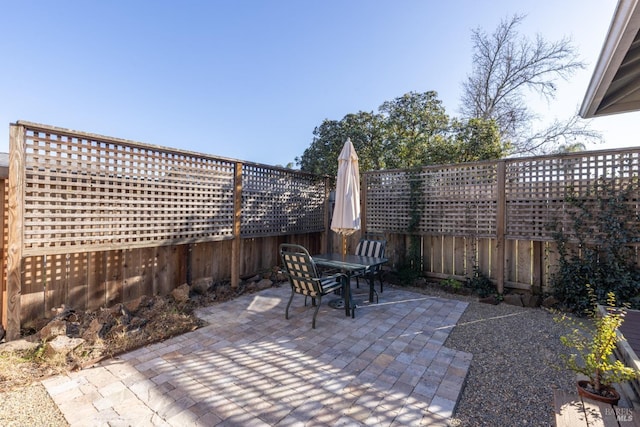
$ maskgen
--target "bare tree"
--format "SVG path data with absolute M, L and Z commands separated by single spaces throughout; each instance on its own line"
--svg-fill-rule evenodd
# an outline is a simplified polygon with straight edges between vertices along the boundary
M 584 68 L 569 37 L 555 42 L 548 42 L 538 35 L 532 40 L 520 35 L 516 29 L 525 17 L 521 15 L 514 15 L 510 20 L 502 20 L 492 35 L 480 29 L 472 31 L 473 51 L 473 70 L 463 85 L 461 113 L 468 118 L 494 119 L 498 125 L 503 143 L 510 148 L 512 154 L 534 154 L 551 151 L 558 145 L 577 138 L 592 140 L 601 138 L 598 133 L 589 129 L 588 123 L 575 115 L 563 122 L 556 121 L 541 131 L 535 131 L 533 124 L 539 118 L 527 104 L 527 96 L 534 92 L 549 101 L 555 98 L 558 79 L 568 79 L 575 71 Z

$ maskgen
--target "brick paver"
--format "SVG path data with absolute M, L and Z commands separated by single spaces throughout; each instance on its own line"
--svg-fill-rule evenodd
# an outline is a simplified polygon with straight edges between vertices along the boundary
M 381 426 L 446 425 L 454 410 L 469 368 L 472 355 L 443 347 L 443 343 L 466 307 L 466 303 L 413 293 L 389 286 L 380 296 L 379 304 L 366 304 L 356 310 L 356 320 L 345 316 L 343 310 L 328 308 L 326 296 L 318 314 L 317 329 L 311 329 L 312 307 L 304 307 L 302 296 L 294 297 L 289 320 L 284 320 L 284 309 L 290 293 L 288 286 L 281 286 L 201 309 L 197 313 L 209 326 L 120 356 L 87 369 L 42 381 L 71 426 L 196 426 L 377 425 Z M 367 299 L 364 293 L 355 298 Z

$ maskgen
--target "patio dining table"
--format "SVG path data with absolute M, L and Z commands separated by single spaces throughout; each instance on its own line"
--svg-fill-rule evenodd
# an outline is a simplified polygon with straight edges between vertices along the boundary
M 387 258 L 368 257 L 349 254 L 331 253 L 316 255 L 312 257 L 316 265 L 327 268 L 339 269 L 347 275 L 347 279 L 344 287 L 343 294 L 345 310 L 345 315 L 355 318 L 355 310 L 356 306 L 353 301 L 350 286 L 351 275 L 357 272 L 366 272 L 375 268 L 387 262 Z M 372 302 L 375 294 L 373 277 L 369 277 L 369 301 Z

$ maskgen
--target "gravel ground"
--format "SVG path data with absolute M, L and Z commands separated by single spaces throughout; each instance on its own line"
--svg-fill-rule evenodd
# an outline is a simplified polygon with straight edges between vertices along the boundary
M 68 426 L 68 424 L 56 405 L 50 397 L 43 386 L 39 382 L 28 386 L 6 392 L 0 394 L 0 426 L 7 427 L 16 427 L 43 426 L 57 427 Z
M 473 358 L 465 387 L 451 425 L 465 427 L 484 426 L 553 426 L 552 388 L 560 388 L 571 392 L 575 390 L 575 374 L 557 368 L 560 364 L 559 354 L 566 351 L 559 341 L 559 336 L 566 333 L 566 328 L 554 322 L 551 313 L 539 308 L 523 308 L 501 304 L 496 306 L 478 303 L 476 297 L 452 295 L 430 288 L 419 292 L 468 301 L 469 306 L 450 335 L 445 345 L 451 348 L 472 353 Z M 0 426 L 64 426 L 68 425 L 40 382 L 30 386 L 0 394 Z
M 559 337 L 569 332 L 567 326 L 556 323 L 551 313 L 541 308 L 525 308 L 501 304 L 496 306 L 479 303 L 476 298 L 472 298 L 468 307 L 445 343 L 447 347 L 471 353 L 473 357 L 465 386 L 452 421 L 451 426 L 555 426 L 553 404 L 553 388 L 575 393 L 575 373 L 559 368 L 563 365 L 559 355 L 568 351 L 560 342 Z

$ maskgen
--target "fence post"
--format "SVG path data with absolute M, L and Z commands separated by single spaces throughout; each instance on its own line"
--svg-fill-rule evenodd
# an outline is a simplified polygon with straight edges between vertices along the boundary
M 242 198 L 242 162 L 235 162 L 234 185 L 234 204 L 233 227 L 233 235 L 231 261 L 231 284 L 232 288 L 238 287 L 240 282 L 241 260 L 241 220 Z
M 6 260 L 7 248 L 5 244 L 7 236 L 6 236 L 5 231 L 7 224 L 5 220 L 8 213 L 8 207 L 5 202 L 7 199 L 8 167 L 6 167 L 7 175 L 2 177 L 0 184 L 0 217 L 2 220 L 2 226 L 0 229 L 0 242 L 2 242 L 2 249 L 0 252 L 0 271 L 3 271 L 0 275 L 0 325 L 6 325 L 6 315 L 7 307 L 6 296 L 3 291 L 6 289 L 6 272 L 4 268 Z
M 9 184 L 8 205 L 8 232 L 7 255 L 7 299 L 6 310 L 2 309 L 3 317 L 2 321 L 6 328 L 6 340 L 11 341 L 20 338 L 21 310 L 22 260 L 23 246 L 23 202 L 24 180 L 24 145 L 25 129 L 22 125 L 10 124 Z
M 324 180 L 325 195 L 324 212 L 324 230 L 325 228 L 324 238 L 321 242 L 321 246 L 320 250 L 322 254 L 323 253 L 331 252 L 330 235 L 331 232 L 330 227 L 330 202 L 331 204 L 330 198 L 329 177 L 325 175 Z
M 506 254 L 505 247 L 506 209 L 506 187 L 505 183 L 506 177 L 506 164 L 505 160 L 499 160 L 497 166 L 497 207 L 496 230 L 496 245 L 497 253 L 496 268 L 497 290 L 498 294 L 502 295 L 504 291 L 505 277 L 505 258 Z
M 361 181 L 360 202 L 361 200 L 361 225 L 360 234 L 364 237 L 367 231 L 367 214 L 366 210 L 367 194 L 367 176 L 368 175 L 364 174 Z

